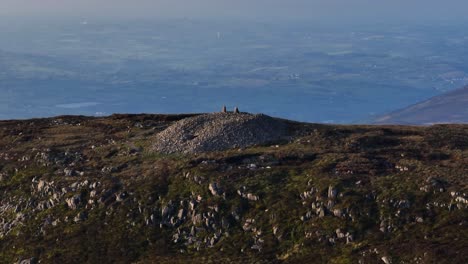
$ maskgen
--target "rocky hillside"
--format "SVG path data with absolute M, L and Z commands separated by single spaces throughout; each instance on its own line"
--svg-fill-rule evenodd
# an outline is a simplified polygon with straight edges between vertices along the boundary
M 431 98 L 427 100 L 378 118 L 375 122 L 378 124 L 407 124 L 420 125 L 450 123 L 468 123 L 468 86 L 439 96 Z
M 0 122 L 0 263 L 312 263 L 465 263 L 468 258 L 468 125 L 440 125 L 427 127 L 377 126 L 330 126 L 310 124 L 288 123 L 287 131 L 293 138 L 242 148 L 187 154 L 170 151 L 165 154 L 153 149 L 159 134 L 192 115 L 115 115 L 106 118 L 72 117 Z

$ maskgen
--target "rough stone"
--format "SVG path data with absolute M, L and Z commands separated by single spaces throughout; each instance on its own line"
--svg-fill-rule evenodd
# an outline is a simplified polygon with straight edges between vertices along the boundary
M 259 199 L 259 197 L 255 195 L 251 194 L 253 193 L 248 193 L 246 196 L 247 199 L 253 201 L 258 201 Z
M 18 262 L 20 264 L 34 264 L 38 263 L 38 260 L 37 259 L 33 257 L 34 258 L 24 259 Z
M 336 198 L 337 194 L 337 190 L 332 186 L 329 186 L 328 191 L 328 197 L 329 199 L 333 199 Z
M 210 183 L 209 185 L 209 189 L 212 195 L 217 196 L 218 196 L 222 195 L 222 191 L 220 187 L 217 183 Z
M 66 202 L 69 208 L 74 210 L 78 208 L 80 203 L 81 203 L 81 195 L 77 194 L 78 195 L 74 195 L 74 196 L 67 199 L 66 198 Z
M 163 153 L 195 153 L 213 151 L 220 151 L 233 148 L 243 148 L 251 146 L 279 140 L 287 136 L 287 125 L 284 121 L 260 114 L 255 115 L 242 113 L 237 114 L 229 113 L 216 113 L 212 114 L 206 114 L 184 119 L 177 122 L 163 131 L 156 135 L 154 143 L 154 150 Z
M 392 263 L 390 258 L 386 256 L 384 256 L 380 259 L 386 264 L 391 264 Z

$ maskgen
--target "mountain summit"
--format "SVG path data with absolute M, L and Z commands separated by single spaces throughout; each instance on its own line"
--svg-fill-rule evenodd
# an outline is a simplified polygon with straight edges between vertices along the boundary
M 188 118 L 181 120 L 157 135 L 156 138 L 155 149 L 164 153 L 175 153 L 179 152 L 188 153 L 192 153 L 206 151 L 218 151 L 233 148 L 243 148 L 258 144 L 275 141 L 285 137 L 287 133 L 287 125 L 284 121 L 260 114 L 255 115 L 244 113 L 212 113 Z

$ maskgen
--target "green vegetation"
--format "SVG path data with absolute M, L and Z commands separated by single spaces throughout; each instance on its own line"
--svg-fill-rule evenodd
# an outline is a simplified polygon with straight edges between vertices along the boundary
M 468 257 L 467 199 L 468 143 L 468 126 L 401 127 L 397 126 L 334 126 L 296 124 L 295 129 L 303 129 L 303 136 L 274 146 L 259 146 L 246 149 L 194 155 L 164 155 L 151 153 L 152 135 L 178 118 L 173 116 L 143 115 L 129 115 L 104 118 L 62 117 L 51 119 L 0 122 L 0 263 L 12 263 L 25 259 L 47 263 L 276 263 L 381 263 L 384 256 L 394 263 L 464 263 Z

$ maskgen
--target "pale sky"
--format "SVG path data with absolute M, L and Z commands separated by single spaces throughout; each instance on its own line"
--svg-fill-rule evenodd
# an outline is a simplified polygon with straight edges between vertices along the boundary
M 296 18 L 321 18 L 337 20 L 344 19 L 392 19 L 408 18 L 423 19 L 450 19 L 463 18 L 468 8 L 468 0 L 0 0 L 0 16 L 19 17 L 100 17 L 104 18 L 111 17 L 133 18 L 164 17 L 180 17 L 209 18 L 213 17 L 240 18 L 277 18 L 281 19 Z

